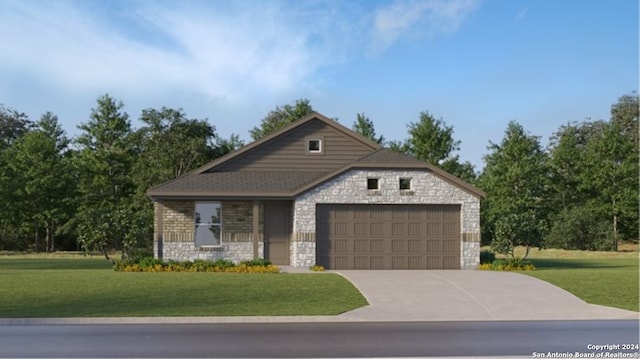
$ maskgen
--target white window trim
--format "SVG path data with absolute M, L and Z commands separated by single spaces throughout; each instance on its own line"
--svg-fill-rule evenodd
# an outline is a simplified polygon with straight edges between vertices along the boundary
M 324 153 L 325 146 L 324 141 L 324 137 L 320 136 L 308 136 L 310 137 L 306 137 L 304 142 L 305 146 L 305 153 L 311 155 L 323 155 Z M 310 150 L 310 142 L 312 141 L 318 141 L 319 149 L 320 150 Z
M 222 236 L 222 202 L 218 201 L 196 201 L 194 204 L 194 227 L 208 227 L 216 226 L 219 227 L 219 233 L 218 244 L 213 244 L 197 245 L 195 235 L 195 228 L 194 229 L 194 243 L 197 248 L 219 248 L 223 247 Z M 220 209 L 220 214 L 219 223 L 196 223 L 197 204 L 218 204 Z

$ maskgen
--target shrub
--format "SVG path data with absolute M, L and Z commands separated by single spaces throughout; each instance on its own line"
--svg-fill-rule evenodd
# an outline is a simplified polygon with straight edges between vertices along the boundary
M 241 262 L 240 264 L 244 264 L 248 266 L 268 266 L 272 264 L 270 260 L 262 258 L 258 258 L 258 259 L 249 260 Z
M 326 269 L 322 266 L 318 265 L 312 265 L 309 269 L 312 271 L 323 271 Z
M 126 260 L 117 261 L 113 267 L 115 271 L 130 272 L 216 272 L 239 273 L 279 273 L 280 269 L 276 266 L 271 264 L 268 260 L 262 260 L 246 261 L 236 266 L 232 261 L 224 259 L 219 259 L 215 261 L 200 260 L 188 261 L 165 261 L 146 256 L 138 261 Z
M 490 251 L 485 250 L 480 252 L 480 265 L 485 264 L 489 263 L 489 264 L 495 261 L 496 257 L 494 253 Z
M 490 263 L 482 263 L 479 268 L 481 270 L 506 271 L 530 271 L 535 270 L 535 266 L 531 262 L 527 260 L 523 260 L 519 258 L 511 258 L 507 259 L 497 259 Z

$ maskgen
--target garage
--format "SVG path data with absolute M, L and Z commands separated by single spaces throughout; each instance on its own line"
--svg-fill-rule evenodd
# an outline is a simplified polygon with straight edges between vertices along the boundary
M 317 236 L 316 263 L 328 269 L 460 269 L 460 205 L 388 204 L 316 204 L 316 232 Z

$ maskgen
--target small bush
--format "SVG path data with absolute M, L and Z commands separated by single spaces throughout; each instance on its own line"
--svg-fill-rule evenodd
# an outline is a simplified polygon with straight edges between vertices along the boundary
M 482 263 L 479 267 L 480 270 L 507 271 L 530 271 L 535 270 L 535 266 L 531 262 L 527 260 L 523 260 L 519 258 L 510 258 L 508 259 L 497 259 L 490 263 Z
M 215 261 L 200 260 L 188 261 L 165 261 L 149 257 L 144 257 L 137 262 L 130 260 L 125 260 L 117 261 L 112 268 L 117 271 L 128 272 L 216 272 L 239 273 L 279 273 L 280 269 L 276 266 L 271 264 L 268 260 L 262 260 L 246 261 L 236 266 L 232 261 L 224 259 L 219 259 Z
M 312 271 L 323 271 L 326 269 L 322 266 L 318 265 L 314 265 L 309 268 Z
M 490 251 L 485 250 L 480 252 L 480 264 L 489 264 L 495 261 L 496 257 L 494 253 Z
M 258 258 L 260 259 L 256 259 L 244 261 L 239 264 L 244 264 L 248 266 L 268 266 L 272 264 L 270 260 L 262 258 Z

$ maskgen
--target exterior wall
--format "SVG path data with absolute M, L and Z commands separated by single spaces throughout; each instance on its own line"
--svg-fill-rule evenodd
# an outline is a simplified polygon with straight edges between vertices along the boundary
M 293 266 L 307 266 L 315 264 L 316 203 L 407 204 L 459 204 L 461 208 L 461 269 L 476 269 L 479 263 L 480 233 L 480 203 L 478 198 L 427 171 L 419 170 L 367 170 L 353 169 L 299 196 L 294 202 L 294 214 L 291 262 Z M 399 191 L 398 184 L 400 177 L 411 178 L 411 191 Z M 379 178 L 379 190 L 375 191 L 367 190 L 367 178 Z
M 249 201 L 221 201 L 222 209 L 221 213 L 222 219 L 221 246 L 196 247 L 194 238 L 195 218 L 195 203 L 191 201 L 169 201 L 160 203 L 155 203 L 156 215 L 154 230 L 154 251 L 155 257 L 170 260 L 187 260 L 202 259 L 206 260 L 227 259 L 237 262 L 253 259 L 253 203 Z M 263 221 L 263 215 L 262 206 L 259 207 L 259 234 L 258 245 L 260 258 L 264 256 L 262 235 Z

